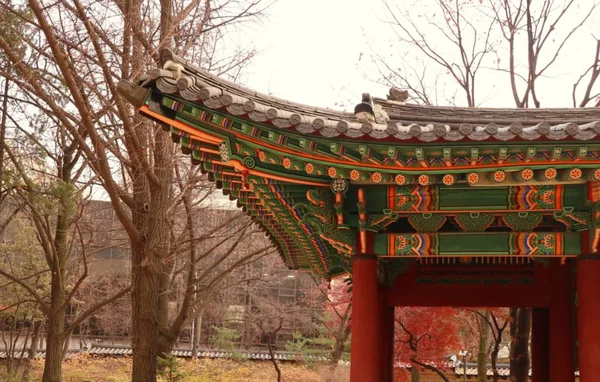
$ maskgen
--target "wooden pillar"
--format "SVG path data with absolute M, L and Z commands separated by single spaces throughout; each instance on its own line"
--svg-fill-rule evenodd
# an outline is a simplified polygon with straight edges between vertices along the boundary
M 531 341 L 532 363 L 532 382 L 546 382 L 550 380 L 550 354 L 549 350 L 550 344 L 549 335 L 550 337 L 549 322 L 549 309 L 543 308 L 532 308 L 532 328 Z
M 596 254 L 592 255 L 583 255 L 577 261 L 576 283 L 577 293 L 577 323 L 578 355 L 580 378 L 580 382 L 588 382 L 597 381 L 600 377 L 600 327 L 599 323 L 600 317 L 600 255 Z
M 351 332 L 352 336 L 351 343 L 351 373 L 350 378 L 351 382 L 378 382 L 382 380 L 381 360 L 382 356 L 381 345 L 382 310 L 378 291 L 377 268 L 377 257 L 373 255 L 354 255 L 353 260 L 352 313 Z
M 549 355 L 550 361 L 550 382 L 567 382 L 575 380 L 574 343 L 573 316 L 573 309 L 574 305 L 571 284 L 571 270 L 573 263 L 569 260 L 562 266 L 558 260 L 549 260 L 552 274 L 552 299 L 550 305 L 549 317 L 550 345 Z

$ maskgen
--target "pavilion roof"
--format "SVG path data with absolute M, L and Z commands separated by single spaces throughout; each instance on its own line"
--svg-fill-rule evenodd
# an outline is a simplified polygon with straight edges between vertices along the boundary
M 348 272 L 350 255 L 365 250 L 366 231 L 372 232 L 373 254 L 384 257 L 419 257 L 427 255 L 456 257 L 460 255 L 513 257 L 527 254 L 576 256 L 581 247 L 578 230 L 589 229 L 590 213 L 583 204 L 586 181 L 600 182 L 600 146 L 596 137 L 600 132 L 600 108 L 560 109 L 494 109 L 421 106 L 364 96 L 353 114 L 299 104 L 256 92 L 211 74 L 164 49 L 161 53 L 162 68 L 152 70 L 135 84 L 123 80 L 119 85 L 121 93 L 145 116 L 158 121 L 203 172 L 262 227 L 278 249 L 287 267 L 312 271 L 326 278 Z M 534 228 L 551 230 L 543 236 L 553 249 L 540 249 L 538 237 L 529 236 Z M 554 224 L 564 224 L 566 232 L 553 232 Z M 390 91 L 391 98 L 398 100 L 398 92 Z M 358 192 L 359 188 L 366 196 L 364 201 Z
M 292 129 L 305 134 L 318 132 L 323 136 L 371 140 L 392 139 L 401 141 L 418 140 L 425 142 L 441 141 L 525 140 L 594 140 L 600 133 L 600 108 L 554 109 L 508 109 L 425 106 L 374 98 L 374 104 L 379 106 L 388 115 L 373 122 L 361 122 L 351 113 L 316 107 L 289 101 L 255 91 L 213 75 L 166 49 L 161 54 L 162 62 L 179 64 L 168 69 L 155 69 L 142 78 L 142 82 L 155 82 L 157 88 L 163 93 L 176 95 L 186 100 L 202 104 L 213 109 L 224 108 L 233 115 L 246 115 L 255 122 L 268 123 L 281 128 Z M 171 70 L 176 66 L 180 70 Z

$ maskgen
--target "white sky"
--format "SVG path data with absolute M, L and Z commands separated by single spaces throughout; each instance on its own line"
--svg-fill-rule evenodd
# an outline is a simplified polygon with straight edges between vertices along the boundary
M 364 91 L 383 98 L 389 88 L 368 80 L 380 77 L 371 62 L 374 55 L 393 55 L 389 62 L 399 66 L 407 65 L 419 54 L 399 44 L 391 26 L 387 23 L 389 16 L 381 1 L 337 0 L 279 0 L 268 9 L 268 18 L 260 24 L 244 30 L 248 39 L 261 53 L 254 59 L 241 80 L 245 86 L 289 100 L 324 107 L 352 109 Z M 542 107 L 570 107 L 573 82 L 591 62 L 594 46 L 593 33 L 600 37 L 600 15 L 596 12 L 596 17 L 592 16 L 580 33 L 567 44 L 563 51 L 561 59 L 548 73 L 548 77 L 539 83 L 538 93 L 542 99 Z M 514 107 L 507 75 L 496 71 L 480 71 L 479 79 L 478 100 L 480 105 L 499 107 Z M 419 13 L 440 16 L 439 9 L 433 0 L 403 0 L 389 3 L 402 4 L 410 9 L 416 20 Z M 577 5 L 559 25 L 557 38 L 578 22 L 592 1 L 579 0 Z M 488 26 L 478 14 L 483 8 L 471 8 L 473 22 L 484 30 Z M 449 83 L 444 89 L 452 88 L 451 80 L 433 64 L 427 68 Z M 444 97 L 439 96 L 437 104 L 448 105 L 454 90 Z M 464 101 L 458 92 L 456 105 L 464 106 Z M 433 36 L 435 30 L 425 25 L 423 30 Z M 448 44 L 441 43 L 440 50 L 449 49 Z M 509 60 L 500 53 L 503 65 Z
M 352 107 L 359 102 L 362 92 L 380 93 L 384 95 L 387 89 L 365 80 L 359 64 L 359 58 L 362 51 L 365 60 L 368 50 L 362 28 L 380 25 L 376 17 L 375 9 L 369 7 L 369 1 L 347 0 L 279 0 L 268 11 L 269 17 L 260 25 L 247 33 L 261 52 L 253 61 L 244 81 L 246 86 L 287 99 L 316 106 L 329 107 L 336 107 L 336 103 L 349 101 L 345 98 L 352 97 Z

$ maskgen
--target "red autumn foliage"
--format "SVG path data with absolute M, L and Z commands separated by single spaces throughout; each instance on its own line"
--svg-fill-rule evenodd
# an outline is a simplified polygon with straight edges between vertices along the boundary
M 458 327 L 459 321 L 458 309 L 446 307 L 409 307 L 407 308 L 396 308 L 395 317 L 395 363 L 400 363 L 406 365 L 410 364 L 414 367 L 423 368 L 415 364 L 415 360 L 442 370 L 447 366 L 446 356 L 453 352 L 457 352 L 461 344 Z M 408 381 L 408 372 L 395 372 L 397 381 Z

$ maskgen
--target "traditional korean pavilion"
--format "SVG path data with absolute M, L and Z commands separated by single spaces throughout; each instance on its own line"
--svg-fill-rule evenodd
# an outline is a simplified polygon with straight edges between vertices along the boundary
M 406 95 L 394 88 L 385 100 L 364 94 L 352 114 L 295 103 L 253 91 L 212 75 L 165 49 L 161 54 L 163 65 L 134 83 L 122 81 L 119 85 L 122 94 L 145 116 L 159 123 L 202 170 L 266 232 L 289 268 L 314 272 L 324 279 L 350 273 L 353 281 L 351 380 L 355 382 L 392 381 L 393 306 L 517 306 L 533 308 L 532 331 L 533 381 L 573 381 L 577 368 L 582 382 L 597 381 L 600 377 L 600 256 L 597 249 L 600 238 L 600 108 L 562 109 L 492 109 L 421 106 L 402 103 Z

